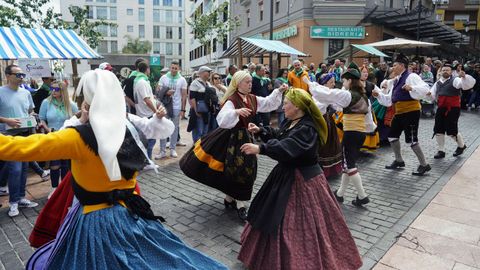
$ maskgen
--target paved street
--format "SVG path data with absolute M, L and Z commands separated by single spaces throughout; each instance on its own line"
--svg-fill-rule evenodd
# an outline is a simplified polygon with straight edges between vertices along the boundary
M 392 161 L 392 155 L 388 147 L 379 150 L 376 154 L 361 158 L 359 165 L 365 188 L 372 202 L 364 208 L 355 208 L 349 203 L 354 197 L 353 186 L 347 191 L 345 203 L 342 207 L 349 226 L 364 260 L 364 269 L 372 268 L 437 194 L 459 168 L 480 144 L 478 125 L 480 121 L 480 114 L 464 113 L 460 119 L 460 130 L 463 134 L 468 147 L 464 155 L 460 159 L 451 156 L 456 146 L 451 139 L 447 140 L 447 157 L 443 160 L 434 160 L 432 156 L 436 153 L 435 142 L 432 138 L 433 119 L 422 119 L 420 126 L 421 130 L 419 135 L 425 154 L 433 169 L 426 177 L 411 176 L 411 172 L 417 167 L 417 160 L 407 145 L 402 145 L 406 168 L 400 171 L 386 171 L 383 166 Z M 243 227 L 234 211 L 225 211 L 223 204 L 223 194 L 200 184 L 184 176 L 176 162 L 161 162 L 168 165 L 162 166 L 159 176 L 152 172 L 143 173 L 139 180 L 142 193 L 153 206 L 154 211 L 167 219 L 166 225 L 189 244 L 221 261 L 233 269 L 244 269 L 236 258 L 240 247 L 239 240 Z M 20 216 L 12 219 L 7 216 L 7 210 L 4 206 L 0 211 L 0 269 L 21 269 L 32 252 L 27 240 L 40 207 L 22 210 Z M 258 176 L 254 191 L 258 190 L 275 164 L 273 160 L 261 157 L 259 163 Z M 29 191 L 34 198 L 38 198 L 38 191 L 33 191 L 38 184 L 29 186 Z M 339 186 L 339 178 L 331 180 L 332 190 Z M 41 201 L 43 206 L 46 195 L 45 190 Z M 190 140 L 190 135 L 182 140 Z

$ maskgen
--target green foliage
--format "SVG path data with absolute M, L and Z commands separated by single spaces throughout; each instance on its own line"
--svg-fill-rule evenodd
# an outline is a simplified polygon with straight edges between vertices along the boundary
M 231 17 L 228 11 L 229 2 L 224 2 L 217 7 L 213 9 L 209 12 L 202 14 L 200 12 L 196 12 L 193 18 L 187 20 L 187 23 L 193 28 L 194 38 L 199 40 L 200 44 L 209 48 L 214 38 L 221 42 L 226 39 L 229 32 L 230 32 L 240 25 L 240 21 L 236 18 Z M 215 0 L 213 0 L 212 6 L 214 4 Z
M 98 20 L 92 21 L 88 18 L 89 10 L 89 6 L 85 6 L 84 8 L 76 6 L 70 6 L 69 11 L 73 17 L 73 22 L 67 28 L 75 30 L 77 34 L 86 39 L 87 43 L 93 48 L 96 48 L 103 39 L 102 34 L 96 28 L 103 25 L 108 26 L 116 26 L 116 23 L 110 23 L 104 20 Z
M 122 49 L 122 53 L 133 54 L 145 54 L 149 53 L 152 48 L 152 43 L 149 41 L 138 38 L 133 39 L 131 36 L 127 35 L 124 37 L 128 39 L 127 45 Z
M 51 0 L 3 0 L 4 4 L 0 5 L 0 26 L 4 26 L 8 27 L 17 26 L 25 28 L 37 28 L 41 27 L 46 28 L 62 28 L 65 26 L 63 21 L 61 19 L 61 14 L 53 12 L 53 8 L 50 8 L 44 13 L 41 8 Z

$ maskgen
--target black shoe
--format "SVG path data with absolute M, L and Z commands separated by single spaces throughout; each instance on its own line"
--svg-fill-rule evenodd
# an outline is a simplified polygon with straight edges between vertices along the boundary
M 370 201 L 368 197 L 368 196 L 362 199 L 360 199 L 359 200 L 358 195 L 355 200 L 352 201 L 352 204 L 355 206 L 360 207 L 364 205 L 364 204 L 368 204 Z
M 242 208 L 237 209 L 237 213 L 239 218 L 243 221 L 246 221 L 247 219 L 247 211 L 245 207 L 240 207 Z
M 454 157 L 458 156 L 463 154 L 464 150 L 467 148 L 465 144 L 463 148 L 457 147 L 457 148 L 453 154 Z
M 434 159 L 440 159 L 445 158 L 445 152 L 443 151 L 439 151 L 434 155 Z
M 336 199 L 339 203 L 343 203 L 344 202 L 344 198 L 342 196 L 338 196 L 337 193 L 338 190 L 335 190 L 334 193 Z
M 424 166 L 420 165 L 418 167 L 416 172 L 412 172 L 412 175 L 418 176 L 422 176 L 427 172 L 431 170 L 431 166 L 428 164 Z
M 389 165 L 386 165 L 385 168 L 388 169 L 397 169 L 401 167 L 405 167 L 405 162 L 403 161 L 400 162 L 395 160 Z
M 237 209 L 236 202 L 237 201 L 233 200 L 230 202 L 228 202 L 225 198 L 224 201 L 225 209 L 230 209 L 228 208 Z

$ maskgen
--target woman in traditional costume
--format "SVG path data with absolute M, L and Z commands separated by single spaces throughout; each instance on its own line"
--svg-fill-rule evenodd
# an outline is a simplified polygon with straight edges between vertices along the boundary
M 369 199 L 363 187 L 362 180 L 355 163 L 365 139 L 365 133 L 370 130 L 374 130 L 376 126 L 373 121 L 370 102 L 366 95 L 364 87 L 360 80 L 360 74 L 357 68 L 349 67 L 347 71 L 342 75 L 343 83 L 343 87 L 349 90 L 339 89 L 330 89 L 315 83 L 309 83 L 309 89 L 314 99 L 343 108 L 343 131 L 344 133 L 342 142 L 344 161 L 344 170 L 342 177 L 340 188 L 335 193 L 338 201 L 342 203 L 344 201 L 343 196 L 350 182 L 353 183 L 357 191 L 357 198 L 351 202 L 356 206 L 361 206 L 368 203 Z
M 240 219 L 245 220 L 247 212 L 244 201 L 250 201 L 257 170 L 257 156 L 247 155 L 240 151 L 240 146 L 253 140 L 247 130 L 248 124 L 254 121 L 257 112 L 270 112 L 278 108 L 282 99 L 282 94 L 288 87 L 284 85 L 275 90 L 268 96 L 264 98 L 251 95 L 252 77 L 247 71 L 238 71 L 234 75 L 222 101 L 222 107 L 217 117 L 219 128 L 215 130 L 198 140 L 192 148 L 180 159 L 180 167 L 187 176 L 199 182 L 219 190 L 226 194 L 224 204 L 226 208 L 236 209 Z
M 259 128 L 253 124 L 249 124 L 249 131 L 258 134 L 264 143 L 259 145 L 248 143 L 240 147 L 243 153 L 254 156 L 258 154 L 265 155 L 278 161 L 278 162 L 253 200 L 249 210 L 246 224 L 241 237 L 241 249 L 238 257 L 250 270 L 265 269 L 337 269 L 341 270 L 358 269 L 362 264 L 357 248 L 348 228 L 342 213 L 318 163 L 318 148 L 327 140 L 327 126 L 321 113 L 314 101 L 307 92 L 301 89 L 290 89 L 286 94 L 283 108 L 287 119 L 279 129 L 268 127 Z
M 364 142 L 360 150 L 363 152 L 374 153 L 380 146 L 380 139 L 378 131 L 375 129 L 372 131 L 365 133 L 366 137 Z M 381 91 L 376 85 L 368 80 L 369 72 L 368 67 L 363 66 L 359 69 L 361 76 L 360 80 L 364 87 L 366 94 L 371 103 L 374 99 L 372 95 L 373 90 Z M 373 121 L 377 126 L 377 120 L 374 112 L 372 110 L 371 114 L 372 114 Z
M 75 195 L 79 202 L 72 206 L 62 225 L 55 240 L 37 250 L 27 263 L 27 269 L 194 269 L 227 269 L 223 265 L 187 246 L 171 232 L 165 229 L 159 221 L 160 217 L 154 215 L 148 203 L 134 192 L 138 171 L 148 163 L 145 146 L 141 141 L 139 133 L 131 122 L 127 121 L 124 96 L 120 83 L 113 73 L 101 70 L 88 71 L 81 79 L 79 85 L 82 90 L 86 103 L 85 107 L 89 112 L 89 123 L 47 134 L 37 134 L 26 137 L 14 137 L 0 135 L 0 159 L 26 161 L 71 159 L 72 184 Z M 150 132 L 158 134 L 160 138 L 167 138 L 172 132 L 172 123 L 163 118 L 165 112 L 163 108 L 153 118 L 145 120 L 159 123 L 150 127 Z
M 334 120 L 333 116 L 336 112 L 333 107 L 319 101 L 315 100 L 317 105 L 321 112 L 325 120 L 327 126 L 328 132 L 327 140 L 325 144 L 319 148 L 319 163 L 323 170 L 324 174 L 327 179 L 331 176 L 339 174 L 342 170 L 342 162 L 343 158 L 342 151 L 341 142 L 338 136 L 337 128 Z M 321 76 L 319 80 L 320 84 L 331 89 L 333 89 L 335 85 L 335 73 L 326 73 Z

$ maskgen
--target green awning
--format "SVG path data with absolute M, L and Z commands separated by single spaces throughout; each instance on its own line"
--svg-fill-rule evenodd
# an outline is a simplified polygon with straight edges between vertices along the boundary
M 382 57 L 388 57 L 388 56 L 377 49 L 373 47 L 368 45 L 352 44 L 352 46 L 358 49 L 368 53 L 369 54 Z

